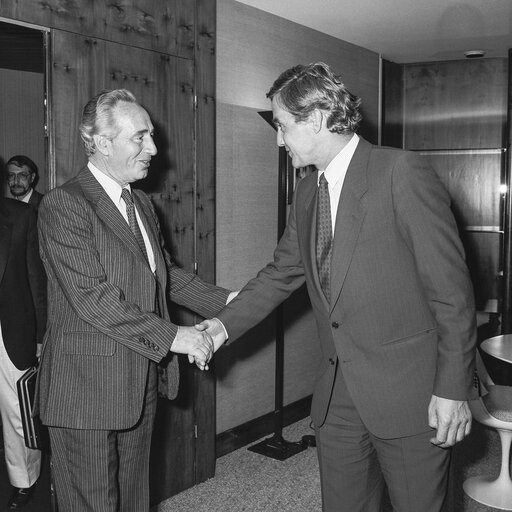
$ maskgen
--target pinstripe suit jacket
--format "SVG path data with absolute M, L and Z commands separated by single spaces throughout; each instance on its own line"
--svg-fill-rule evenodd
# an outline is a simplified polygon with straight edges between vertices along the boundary
M 426 166 L 412 153 L 374 146 L 361 139 L 347 171 L 337 212 L 331 267 L 331 304 L 327 302 L 321 290 L 315 260 L 317 172 L 299 182 L 285 233 L 279 243 L 272 263 L 262 270 L 218 316 L 233 340 L 263 318 L 305 280 L 316 320 L 323 355 L 319 366 L 312 404 L 312 418 L 318 427 L 324 422 L 332 390 L 337 359 L 351 396 L 363 421 L 371 432 L 382 438 L 400 437 L 428 431 L 428 405 L 432 394 L 451 399 L 466 400 L 471 392 L 476 335 L 473 291 L 447 193 L 432 169 Z
M 39 382 L 40 415 L 44 423 L 53 426 L 84 429 L 125 429 L 133 426 L 140 417 L 150 361 L 158 362 L 167 354 L 179 328 L 169 321 L 167 309 L 163 307 L 162 318 L 154 313 L 156 288 L 168 293 L 173 302 L 185 306 L 203 316 L 215 314 L 227 301 L 228 291 L 210 285 L 176 266 L 164 249 L 156 215 L 148 197 L 141 191 L 133 190 L 134 200 L 155 252 L 156 276 L 152 273 L 125 220 L 88 168 L 84 168 L 75 178 L 45 195 L 39 210 L 40 251 L 48 276 L 48 328 L 44 340 Z M 174 374 L 177 386 L 177 358 L 173 356 Z M 159 304 L 166 304 L 165 298 L 161 295 Z

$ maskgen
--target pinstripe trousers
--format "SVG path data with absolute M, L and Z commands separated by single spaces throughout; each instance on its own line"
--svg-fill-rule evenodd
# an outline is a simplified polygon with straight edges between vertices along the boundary
M 157 388 L 155 363 L 150 361 L 144 408 L 141 417 L 135 426 L 127 430 L 118 431 L 106 430 L 85 430 L 49 427 L 54 473 L 55 490 L 59 512 L 149 512 L 149 463 L 151 436 L 156 410 Z

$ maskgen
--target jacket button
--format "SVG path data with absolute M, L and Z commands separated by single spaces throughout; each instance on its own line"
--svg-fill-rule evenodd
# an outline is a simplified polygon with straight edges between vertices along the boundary
M 333 328 L 337 329 L 339 327 L 339 323 L 335 321 L 336 322 L 332 322 L 332 324 L 331 324 Z
M 333 358 L 329 358 L 329 362 L 332 366 L 333 365 L 335 364 L 335 360 Z

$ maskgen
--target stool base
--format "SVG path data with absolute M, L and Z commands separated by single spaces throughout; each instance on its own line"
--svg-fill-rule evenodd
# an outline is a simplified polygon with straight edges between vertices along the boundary
M 478 476 L 467 479 L 463 484 L 464 492 L 474 500 L 485 505 L 502 510 L 512 511 L 512 481 L 507 478 L 502 478 L 494 479 L 483 476 Z

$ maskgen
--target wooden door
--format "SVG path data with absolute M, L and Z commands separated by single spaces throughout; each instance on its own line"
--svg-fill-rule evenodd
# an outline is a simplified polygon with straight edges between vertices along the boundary
M 194 271 L 195 251 L 195 182 L 194 61 L 166 54 L 61 31 L 53 30 L 52 35 L 52 49 L 51 103 L 55 185 L 60 185 L 75 174 L 87 162 L 77 130 L 83 107 L 89 98 L 105 88 L 125 88 L 131 91 L 148 111 L 155 127 L 155 141 L 159 154 L 153 158 L 148 178 L 137 184 L 149 194 L 156 207 L 168 248 L 180 266 L 190 271 Z M 172 402 L 160 399 L 155 429 L 151 468 L 152 502 L 157 503 L 197 482 L 197 474 L 202 479 L 213 475 L 213 455 L 205 457 L 204 450 L 210 450 L 214 455 L 214 444 L 203 446 L 199 455 L 196 449 L 198 432 L 210 431 L 210 439 L 214 438 L 214 422 L 214 402 L 203 401 L 200 414 L 196 414 L 197 390 L 192 389 L 197 382 L 196 370 L 182 360 L 182 379 L 178 399 Z M 172 307 L 174 322 L 190 325 L 195 321 L 192 315 Z M 204 407 L 211 408 L 210 414 L 205 414 Z

